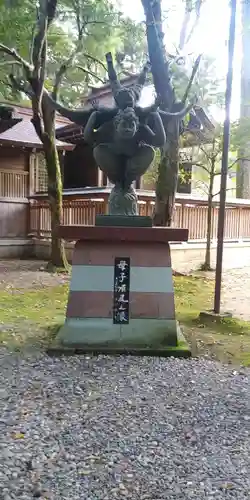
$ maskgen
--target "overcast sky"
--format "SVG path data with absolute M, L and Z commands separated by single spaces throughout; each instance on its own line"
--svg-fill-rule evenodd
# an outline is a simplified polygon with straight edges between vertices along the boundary
M 229 15 L 228 0 L 206 0 L 202 13 L 199 25 L 196 30 L 189 44 L 184 50 L 188 53 L 192 53 L 197 54 L 203 52 L 213 57 L 216 61 L 217 71 L 218 75 L 226 77 L 227 67 L 227 43 L 229 27 Z M 168 49 L 172 48 L 174 44 L 177 44 L 183 12 L 183 4 L 182 0 L 163 0 L 162 4 L 166 9 L 172 2 L 173 8 L 163 15 L 167 18 L 164 26 L 165 36 L 165 43 Z M 238 117 L 240 96 L 240 68 L 241 60 L 240 13 L 238 9 L 237 18 L 237 26 L 236 43 L 234 63 L 234 78 L 233 91 L 232 110 L 231 115 L 233 120 Z M 144 15 L 140 0 L 120 0 L 124 13 L 130 16 L 137 21 L 144 21 Z M 223 119 L 223 114 L 217 110 L 213 110 L 216 119 Z

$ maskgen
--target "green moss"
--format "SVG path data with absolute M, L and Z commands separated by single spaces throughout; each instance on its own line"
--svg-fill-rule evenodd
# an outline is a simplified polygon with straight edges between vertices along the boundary
M 198 317 L 201 310 L 211 309 L 213 292 L 214 287 L 212 281 L 195 277 L 178 276 L 174 278 L 175 299 L 177 316 L 180 322 L 188 322 L 194 320 Z
M 63 323 L 67 298 L 68 286 L 61 286 L 36 290 L 13 290 L 0 292 L 0 342 L 15 347 L 20 347 L 28 344 L 37 345 L 46 343 L 54 335 L 58 328 L 58 324 Z
M 186 338 L 191 346 L 192 354 L 196 356 L 205 355 L 223 362 L 230 363 L 242 364 L 246 366 L 250 366 L 250 322 L 241 320 L 236 318 L 224 319 L 219 323 L 215 321 L 207 323 L 201 322 L 199 318 L 200 311 L 211 310 L 213 306 L 214 281 L 203 277 L 194 276 L 196 277 L 177 277 L 174 279 L 176 308 L 177 316 L 181 324 Z

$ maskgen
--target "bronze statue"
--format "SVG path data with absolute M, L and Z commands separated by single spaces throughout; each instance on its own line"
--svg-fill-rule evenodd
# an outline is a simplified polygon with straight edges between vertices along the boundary
M 100 126 L 106 122 L 112 120 L 120 109 L 124 109 L 127 107 L 131 107 L 135 109 L 137 115 L 142 122 L 145 122 L 150 112 L 156 110 L 158 106 L 158 100 L 151 106 L 147 108 L 142 108 L 137 105 L 140 97 L 142 89 L 146 81 L 146 77 L 149 70 L 149 63 L 146 64 L 137 79 L 136 83 L 128 87 L 122 85 L 119 81 L 115 70 L 113 64 L 112 56 L 109 52 L 106 56 L 108 73 L 111 88 L 115 102 L 115 106 L 111 107 L 97 106 L 99 105 L 94 104 L 91 109 L 82 108 L 76 109 L 70 109 L 63 106 L 58 102 L 54 101 L 51 96 L 47 93 L 47 97 L 53 109 L 57 110 L 61 115 L 67 118 L 74 123 L 83 126 L 85 126 L 93 110 L 99 111 L 98 116 L 98 121 L 97 126 Z
M 175 116 L 179 116 L 179 112 L 173 113 L 158 110 L 159 98 L 148 108 L 142 108 L 137 105 L 149 70 L 149 63 L 145 65 L 135 84 L 128 87 L 122 86 L 118 79 L 113 63 L 112 57 L 109 52 L 106 57 L 110 83 L 115 102 L 115 107 L 108 108 L 95 106 L 90 110 L 69 110 L 49 98 L 53 108 L 58 110 L 61 114 L 77 124 L 85 126 L 84 135 L 84 140 L 93 147 L 93 154 L 97 164 L 114 185 L 109 200 L 109 213 L 116 215 L 137 215 L 137 195 L 131 184 L 145 173 L 153 161 L 154 157 L 154 148 L 160 148 L 164 146 L 166 140 L 165 127 L 168 120 Z
M 106 174 L 110 181 L 114 186 L 109 199 L 109 213 L 115 215 L 137 215 L 137 197 L 135 191 L 131 185 L 133 181 L 144 174 L 152 163 L 155 154 L 154 147 L 162 147 L 166 139 L 165 133 L 161 118 L 158 112 L 151 112 L 151 116 L 152 128 L 145 124 L 141 124 L 137 115 L 133 108 L 127 107 L 127 108 L 119 110 L 113 120 L 105 123 L 99 127 L 95 126 L 99 122 L 98 111 L 94 111 L 90 117 L 84 131 L 84 138 L 86 142 L 93 146 L 93 154 L 97 164 Z
M 110 85 L 115 102 L 118 109 L 124 109 L 128 107 L 134 108 L 140 99 L 142 90 L 146 82 L 147 75 L 150 69 L 150 63 L 147 62 L 138 77 L 136 83 L 128 87 L 122 85 L 118 79 L 113 63 L 112 54 L 107 52 L 106 58 L 108 74 Z

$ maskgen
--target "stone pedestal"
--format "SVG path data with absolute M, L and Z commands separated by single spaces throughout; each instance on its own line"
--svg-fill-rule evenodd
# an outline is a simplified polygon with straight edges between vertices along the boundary
M 72 265 L 72 274 L 65 323 L 58 333 L 57 341 L 65 346 L 78 349 L 82 351 L 107 352 L 163 353 L 188 352 L 184 347 L 183 337 L 180 341 L 180 331 L 175 316 L 174 294 L 169 241 L 187 241 L 188 231 L 184 229 L 149 227 L 107 227 L 103 226 L 61 226 L 61 236 L 67 240 L 76 240 Z

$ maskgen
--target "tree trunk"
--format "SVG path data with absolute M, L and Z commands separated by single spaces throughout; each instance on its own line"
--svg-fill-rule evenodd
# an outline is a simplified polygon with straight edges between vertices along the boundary
M 164 126 L 167 138 L 166 144 L 161 153 L 161 158 L 158 170 L 158 177 L 156 183 L 156 198 L 154 214 L 154 225 L 161 226 L 170 226 L 173 219 L 178 178 L 179 162 L 179 128 L 180 120 L 172 117 L 164 120 Z M 149 0 L 141 0 L 145 11 L 147 27 L 147 38 L 149 55 L 154 84 L 157 95 L 161 97 L 162 102 L 161 109 L 176 112 L 175 94 L 171 82 L 169 72 L 169 67 L 163 42 L 161 7 L 161 0 L 156 0 L 154 3 Z
M 155 226 L 171 226 L 173 221 L 175 205 L 175 196 L 177 189 L 179 165 L 179 124 L 177 120 L 171 119 L 166 130 L 167 136 L 166 146 L 162 152 L 161 158 L 158 169 L 158 175 L 156 183 L 156 200 L 153 221 Z
M 48 175 L 48 193 L 51 215 L 51 253 L 50 264 L 53 266 L 68 269 L 68 264 L 65 251 L 64 244 L 59 235 L 59 228 L 62 223 L 63 218 L 62 195 L 62 185 L 60 165 L 58 154 L 56 147 L 56 143 L 53 137 L 49 137 L 44 143 L 44 149 Z
M 208 204 L 207 223 L 206 246 L 205 259 L 203 267 L 204 270 L 211 270 L 211 245 L 212 217 L 212 200 L 213 200 L 212 196 L 208 196 Z
M 250 2 L 245 0 L 242 4 L 242 12 L 241 16 L 242 22 L 242 52 L 241 75 L 241 97 L 240 118 L 243 120 L 250 120 L 250 53 L 249 49 L 250 39 Z M 239 166 L 237 170 L 237 175 L 236 194 L 237 198 L 241 198 L 250 199 L 250 163 L 249 159 L 239 160 Z M 249 158 L 250 154 L 250 142 L 246 139 L 244 146 L 239 152 L 238 156 L 242 158 Z
M 64 247 L 64 243 L 59 235 L 59 228 L 63 221 L 62 188 L 62 178 L 59 157 L 56 146 L 55 127 L 55 113 L 50 104 L 47 93 L 44 92 L 42 102 L 42 111 L 44 130 L 41 139 L 43 143 L 48 177 L 48 194 L 51 216 L 51 249 L 50 266 L 57 268 L 62 268 L 68 271 L 68 264 Z M 36 122 L 34 122 L 35 128 L 36 126 Z
M 212 162 L 210 175 L 209 184 L 208 204 L 207 221 L 206 244 L 205 259 L 204 263 L 202 266 L 202 270 L 206 271 L 210 271 L 212 270 L 211 265 L 211 251 L 212 229 L 212 212 L 213 208 L 212 204 L 213 200 L 214 176 L 215 166 L 215 160 Z

